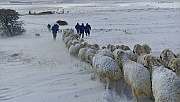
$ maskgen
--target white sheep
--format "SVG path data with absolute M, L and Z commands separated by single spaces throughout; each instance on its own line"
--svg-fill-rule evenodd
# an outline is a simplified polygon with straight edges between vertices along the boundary
M 73 45 L 72 41 L 74 40 L 70 39 L 66 45 L 67 48 L 69 49 L 71 45 Z
M 85 58 L 85 54 L 88 48 L 82 48 L 79 50 L 78 57 L 80 60 L 85 62 L 86 61 Z
M 144 65 L 145 61 L 145 57 L 151 54 L 142 53 L 138 56 L 137 61 L 137 62 L 143 65 Z
M 79 39 L 72 39 L 74 40 L 70 39 L 67 44 L 66 47 L 69 49 L 71 45 L 81 44 L 81 45 L 86 46 L 89 45 L 85 42 L 83 41 L 85 40 Z
M 116 48 L 116 46 L 109 44 L 107 45 L 107 49 L 109 49 L 112 53 Z
M 165 68 L 162 64 L 159 63 L 158 59 L 154 58 L 156 57 L 151 56 L 147 56 L 146 58 L 145 56 L 146 65 L 151 68 L 152 73 L 151 77 L 152 75 L 152 88 L 153 94 L 155 101 L 156 102 L 179 102 L 180 98 L 180 79 L 173 71 L 168 69 L 169 68 Z
M 100 48 L 98 44 L 93 44 L 92 43 L 91 48 L 95 50 L 99 50 Z
M 129 50 L 125 50 L 127 51 L 123 51 L 129 55 L 130 59 L 131 60 L 135 62 L 137 62 L 137 57 L 138 59 L 139 55 L 135 53 L 132 52 L 134 51 Z
M 122 49 L 116 49 L 113 51 L 114 59 L 117 60 L 118 51 L 122 51 Z
M 142 53 L 150 54 L 151 50 L 152 49 L 148 46 L 150 45 L 145 44 L 141 46 L 140 44 L 136 44 L 133 49 L 133 52 L 139 55 Z
M 106 79 L 107 83 L 107 88 L 109 88 L 109 85 L 110 81 L 115 82 L 117 85 L 117 81 L 121 79 L 122 75 L 122 72 L 118 65 L 116 61 L 110 57 L 97 54 L 92 58 L 92 65 L 95 72 L 100 79 Z
M 67 46 L 67 43 L 71 40 L 73 39 L 69 37 L 65 37 L 64 40 L 65 45 Z
M 122 50 L 129 50 L 131 49 L 127 46 L 125 44 L 122 48 Z
M 136 44 L 135 46 L 134 44 L 133 52 L 139 55 L 142 53 L 142 49 L 140 44 Z
M 71 29 L 65 29 L 64 31 L 63 29 L 63 33 L 62 38 L 64 42 L 65 37 L 71 37 L 69 36 L 74 34 L 74 31 Z
M 137 102 L 140 97 L 143 99 L 146 98 L 151 98 L 152 96 L 151 83 L 150 78 L 150 74 L 148 70 L 142 65 L 136 62 L 130 60 L 129 55 L 129 54 L 122 51 L 119 51 L 118 54 L 118 58 L 121 62 L 123 67 L 124 80 L 125 80 L 127 84 L 131 86 L 131 89 L 134 97 L 136 101 Z
M 110 57 L 114 59 L 114 54 L 108 49 L 101 49 L 97 51 L 96 54 L 97 54 Z
M 96 52 L 96 50 L 90 48 L 89 47 L 85 53 L 85 58 L 86 62 L 92 65 L 92 59 Z
M 150 54 L 151 52 L 151 47 L 150 49 L 149 45 L 145 44 L 141 46 L 142 52 L 143 53 Z
M 168 65 L 169 68 L 177 74 L 177 76 L 179 76 L 180 78 L 180 58 L 174 58 L 172 59 L 171 59 Z
M 176 56 L 170 49 L 167 49 L 163 50 L 160 56 L 160 57 L 164 62 L 166 67 L 168 67 L 168 64 L 171 59 L 176 57 Z
M 71 56 L 73 56 L 77 57 L 79 51 L 81 47 L 80 48 L 80 44 L 75 44 L 77 45 L 71 45 L 69 49 L 69 52 Z
M 113 52 L 115 58 L 117 61 L 117 58 L 118 54 L 116 54 L 120 51 L 123 51 L 129 55 L 130 60 L 137 62 L 137 59 L 139 55 L 135 53 L 132 52 L 134 51 L 128 50 L 124 50 L 126 51 L 119 49 L 115 49 Z
M 142 53 L 138 56 L 137 61 L 137 62 L 143 65 L 144 65 L 145 61 L 145 57 L 148 56 L 152 56 L 158 59 L 159 58 L 159 54 L 153 53 L 148 54 L 144 53 Z

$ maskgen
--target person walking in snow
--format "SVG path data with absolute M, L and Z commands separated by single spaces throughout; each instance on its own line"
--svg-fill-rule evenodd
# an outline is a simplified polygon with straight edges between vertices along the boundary
M 56 40 L 57 34 L 57 33 L 59 30 L 59 26 L 56 24 L 54 24 L 54 25 L 51 30 L 52 30 L 53 35 L 53 39 Z
M 91 26 L 87 23 L 86 22 L 85 30 L 86 36 L 90 36 L 90 34 Z
M 85 27 L 83 22 L 82 25 L 80 27 L 80 34 L 79 34 L 81 38 L 81 34 L 83 39 L 84 37 L 84 35 Z
M 48 23 L 47 27 L 50 32 L 51 29 L 51 25 L 49 24 Z
M 80 34 L 80 26 L 78 22 L 75 26 L 75 28 L 77 32 L 77 34 Z

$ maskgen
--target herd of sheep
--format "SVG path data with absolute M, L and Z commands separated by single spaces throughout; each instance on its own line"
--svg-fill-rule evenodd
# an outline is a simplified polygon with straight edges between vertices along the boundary
M 140 99 L 152 99 L 156 102 L 179 102 L 180 100 L 180 54 L 174 54 L 170 49 L 166 49 L 162 51 L 162 53 L 158 55 L 151 52 L 151 48 L 146 44 L 142 45 L 136 44 L 132 51 L 128 46 L 122 45 L 113 45 L 109 44 L 100 48 L 97 44 L 89 44 L 79 37 L 78 34 L 75 34 L 73 29 L 65 29 L 63 32 L 62 38 L 70 54 L 71 55 L 77 57 L 82 61 L 89 63 L 92 67 L 93 73 L 101 79 L 105 79 L 107 84 L 106 87 L 109 88 L 109 85 L 112 81 L 117 87 L 117 81 L 122 80 L 127 85 L 131 87 L 132 93 L 136 102 Z

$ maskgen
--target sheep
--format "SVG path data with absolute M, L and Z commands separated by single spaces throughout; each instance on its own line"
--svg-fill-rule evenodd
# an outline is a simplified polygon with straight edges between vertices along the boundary
M 145 56 L 145 65 L 149 67 L 150 68 L 152 72 L 150 73 L 152 73 L 151 78 L 152 76 L 152 88 L 153 94 L 155 101 L 156 102 L 179 102 L 180 98 L 180 78 L 171 70 L 170 70 L 162 65 L 163 64 L 159 63 L 158 59 L 154 58 L 156 57 L 151 56 L 147 56 L 146 58 Z
M 70 39 L 67 44 L 66 47 L 69 49 L 71 45 L 80 44 L 86 46 L 88 45 L 86 41 L 85 43 L 84 40 L 80 39 L 72 39 L 74 40 Z
M 71 39 L 67 42 L 66 47 L 69 49 L 71 45 L 74 45 L 79 43 L 80 42 L 76 39 L 73 40 Z
M 115 82 L 116 84 L 114 85 L 118 86 L 116 85 L 118 80 L 120 80 L 122 76 L 122 72 L 118 65 L 116 61 L 110 57 L 97 54 L 92 58 L 92 65 L 95 72 L 100 79 L 106 79 L 107 84 L 106 85 L 107 88 L 109 88 L 109 81 Z
M 67 46 L 67 43 L 71 40 L 73 39 L 69 37 L 65 37 L 64 40 L 65 45 Z
M 150 54 L 151 50 L 152 49 L 148 46 L 150 45 L 145 44 L 141 46 L 142 50 L 142 53 Z
M 113 54 L 116 61 L 117 59 L 117 55 L 118 51 L 122 51 L 122 49 L 115 49 L 113 52 Z
M 177 74 L 177 76 L 179 76 L 180 78 L 180 58 L 174 58 L 172 59 L 171 59 L 168 65 L 169 68 Z
M 77 56 L 79 51 L 81 47 L 80 48 L 80 44 L 78 44 L 70 46 L 69 51 L 69 52 L 71 56 L 75 56 L 76 57 Z
M 89 47 L 85 53 L 85 58 L 86 62 L 90 64 L 91 66 L 92 64 L 92 57 L 95 55 L 96 51 L 96 50 L 90 48 Z
M 125 52 L 129 55 L 130 59 L 131 60 L 135 62 L 137 62 L 137 57 L 138 59 L 139 55 L 135 53 L 132 52 L 134 51 L 129 50 L 125 50 L 127 51 L 123 51 Z
M 116 46 L 109 44 L 107 45 L 107 49 L 109 49 L 112 53 L 116 48 Z
M 136 44 L 135 46 L 134 44 L 133 52 L 139 55 L 142 53 L 141 45 L 140 44 Z
M 110 57 L 114 59 L 114 54 L 108 49 L 101 49 L 97 51 L 96 54 L 97 54 Z
M 73 42 L 72 38 L 71 40 L 69 40 L 66 46 L 68 49 L 69 49 L 72 44 L 73 46 L 72 40 Z
M 121 51 L 119 51 L 118 54 L 118 59 L 121 61 L 123 68 L 124 79 L 127 84 L 131 86 L 131 89 L 134 97 L 136 101 L 136 102 L 138 101 L 138 97 L 140 97 L 144 99 L 145 98 L 151 98 L 152 96 L 151 83 L 150 78 L 150 74 L 148 70 L 142 65 L 136 62 L 130 60 L 129 55 L 128 53 Z
M 71 38 L 75 39 L 79 39 L 80 38 L 79 34 L 73 34 L 72 33 Z
M 149 54 L 146 53 L 142 53 L 138 56 L 137 61 L 139 63 L 143 65 L 144 65 L 146 55 L 147 56 L 152 56 L 159 60 L 160 60 L 159 55 L 161 54 L 157 53 L 154 52 Z
M 92 44 L 92 48 L 95 50 L 99 50 L 100 48 L 98 44 Z
M 88 48 L 82 48 L 79 50 L 78 57 L 80 60 L 85 62 L 86 61 L 85 58 L 85 54 Z
M 123 46 L 122 50 L 129 50 L 131 49 L 127 46 Z
M 130 60 L 137 62 L 137 59 L 139 55 L 138 56 L 135 52 L 134 54 L 131 50 L 127 50 L 123 52 L 127 53 L 129 56 Z M 116 61 L 117 59 L 117 58 L 118 54 L 117 56 L 118 51 L 122 51 L 124 50 L 119 49 L 117 49 L 113 51 L 113 53 L 115 57 Z
M 77 44 L 80 43 L 78 39 L 73 39 L 72 42 L 73 44 Z
M 68 30 L 63 30 L 63 33 L 62 38 L 64 42 L 65 37 L 70 37 L 70 35 L 74 34 L 72 30 L 70 30 L 66 29 Z
M 164 50 L 163 50 L 160 56 L 160 57 L 164 62 L 166 67 L 168 67 L 168 65 L 169 61 L 173 58 L 176 58 L 176 56 L 170 49 L 166 49 Z
M 133 52 L 139 55 L 142 53 L 150 54 L 151 50 L 152 49 L 148 46 L 150 45 L 145 44 L 141 46 L 140 44 L 136 44 L 133 49 Z

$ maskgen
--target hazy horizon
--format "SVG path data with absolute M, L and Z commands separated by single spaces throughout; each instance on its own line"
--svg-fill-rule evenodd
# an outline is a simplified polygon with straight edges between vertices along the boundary
M 47 2 L 51 2 L 52 1 L 53 3 L 56 2 L 65 2 L 69 3 L 78 2 L 104 2 L 109 1 L 114 2 L 112 1 L 119 2 L 146 2 L 147 1 L 147 2 L 151 1 L 156 2 L 163 2 L 161 1 L 166 2 L 179 2 L 180 0 L 170 0 L 172 1 L 167 0 L 0 0 L 0 2 L 6 2 L 6 3 L 10 1 L 15 1 L 24 2 L 22 1 L 27 2 L 44 2 L 42 1 Z

